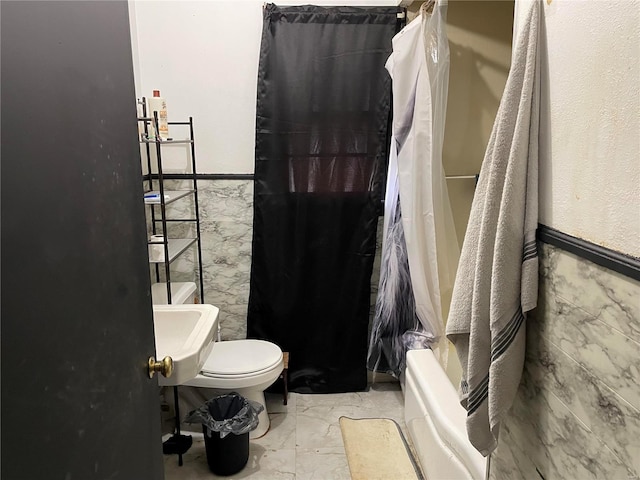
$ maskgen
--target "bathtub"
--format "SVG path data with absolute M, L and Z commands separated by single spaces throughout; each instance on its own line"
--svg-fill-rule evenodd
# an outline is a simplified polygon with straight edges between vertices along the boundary
M 407 366 L 405 374 L 405 417 L 408 433 L 414 446 L 418 459 L 427 480 L 455 480 L 459 479 L 484 480 L 486 473 L 486 459 L 469 442 L 466 431 L 466 410 L 460 405 L 457 393 L 445 371 L 440 366 L 431 350 L 410 350 L 407 355 Z

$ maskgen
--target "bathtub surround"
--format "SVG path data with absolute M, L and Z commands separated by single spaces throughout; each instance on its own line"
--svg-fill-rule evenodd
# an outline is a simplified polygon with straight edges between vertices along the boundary
M 526 358 L 522 381 L 512 409 L 503 422 L 500 444 L 491 457 L 491 479 L 515 478 L 534 479 L 544 478 L 617 479 L 635 479 L 640 477 L 640 392 L 637 382 L 639 372 L 637 367 L 640 348 L 640 281 L 629 278 L 552 246 L 543 244 L 541 250 L 540 290 L 538 306 L 528 321 Z
M 525 345 L 525 314 L 535 307 L 537 299 L 538 263 L 535 233 L 538 225 L 538 143 L 539 97 L 538 38 L 539 2 L 531 2 L 526 25 L 513 52 L 512 64 L 481 171 L 460 260 L 447 327 L 447 336 L 454 343 L 463 371 L 461 390 L 462 403 L 468 411 L 467 430 L 471 442 L 485 457 L 496 448 L 500 423 L 513 401 L 521 377 Z

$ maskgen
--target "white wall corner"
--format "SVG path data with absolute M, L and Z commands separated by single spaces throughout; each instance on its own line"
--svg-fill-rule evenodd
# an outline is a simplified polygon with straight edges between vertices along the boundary
M 413 3 L 414 3 L 415 0 L 396 0 L 396 2 L 397 6 L 402 7 L 407 7 Z

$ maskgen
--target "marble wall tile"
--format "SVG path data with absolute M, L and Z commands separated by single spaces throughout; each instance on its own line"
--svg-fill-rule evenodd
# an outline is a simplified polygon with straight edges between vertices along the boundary
M 249 294 L 250 271 L 251 265 L 251 227 L 245 224 L 226 221 L 217 221 L 209 223 L 203 233 L 203 265 L 206 302 L 216 305 L 220 308 L 221 315 L 220 319 L 224 339 L 229 340 L 246 338 L 246 323 Z
M 541 254 L 544 260 L 541 266 L 541 275 L 548 290 L 555 296 L 561 297 L 568 302 L 579 307 L 640 344 L 640 282 L 580 258 L 550 245 L 543 245 Z
M 615 273 L 551 246 L 541 245 L 540 293 L 537 308 L 527 321 L 527 351 L 522 382 L 512 409 L 502 425 L 500 444 L 491 461 L 491 478 L 537 478 L 634 479 L 640 478 L 640 387 L 637 383 L 639 341 L 640 283 Z
M 198 182 L 202 187 L 202 191 L 200 197 L 200 203 L 207 208 L 202 210 L 207 220 L 216 221 L 237 221 L 245 224 L 252 225 L 253 219 L 253 180 L 209 180 Z
M 640 344 L 602 321 L 560 297 L 549 294 L 541 294 L 536 317 L 548 319 L 544 321 L 532 320 L 538 328 L 533 331 L 538 334 L 543 335 L 563 352 L 638 410 L 640 410 L 640 390 L 637 383 L 640 376 L 640 364 L 638 360 Z
M 512 431 L 511 421 L 507 421 L 501 426 L 500 433 L 500 441 L 498 447 L 491 457 L 490 473 L 489 480 L 519 479 L 526 480 L 540 480 L 540 476 L 536 470 L 535 464 L 530 460 L 524 450 L 525 446 L 523 441 L 519 439 L 521 425 L 517 424 L 513 427 L 515 431 Z
M 528 351 L 537 351 L 536 355 L 529 354 L 526 359 L 536 386 L 550 391 L 571 411 L 598 440 L 606 445 L 627 465 L 640 474 L 640 412 L 603 383 L 595 376 L 570 357 L 551 341 L 537 334 L 531 327 L 528 345 L 536 345 Z
M 510 478 L 581 479 L 585 480 L 633 478 L 630 469 L 585 426 L 558 397 L 546 389 L 536 386 L 534 379 L 526 378 L 531 372 L 526 370 L 524 382 L 529 384 L 519 390 L 509 418 L 505 421 L 503 427 L 507 434 L 505 438 L 500 437 L 500 447 L 492 457 L 491 464 L 491 478 L 499 479 Z M 507 463 L 504 453 L 505 449 L 511 453 L 512 463 Z
M 249 292 L 253 212 L 252 208 L 253 198 L 253 183 L 249 180 L 216 180 L 199 182 L 200 198 L 202 248 L 205 298 L 206 303 L 214 304 L 220 308 L 220 320 L 223 340 L 246 339 L 246 323 Z

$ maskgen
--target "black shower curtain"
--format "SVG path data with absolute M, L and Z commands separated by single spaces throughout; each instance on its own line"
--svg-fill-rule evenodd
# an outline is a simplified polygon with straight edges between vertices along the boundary
M 357 391 L 367 387 L 366 365 L 371 273 L 374 259 L 377 222 L 380 210 L 386 167 L 390 102 L 390 79 L 383 65 L 391 52 L 391 40 L 397 29 L 396 8 L 318 7 L 279 7 L 269 4 L 265 8 L 258 80 L 255 170 L 253 249 L 247 337 L 270 340 L 290 353 L 289 384 L 291 390 L 310 393 Z

